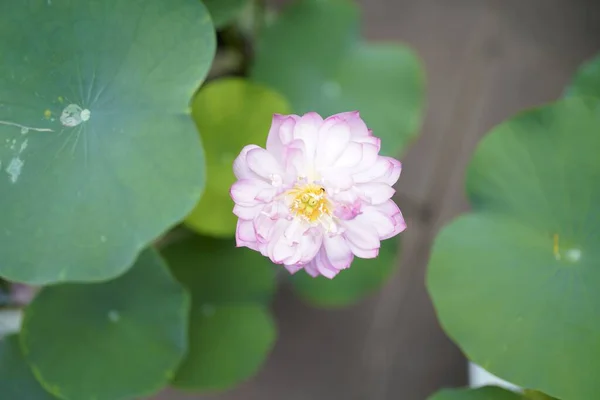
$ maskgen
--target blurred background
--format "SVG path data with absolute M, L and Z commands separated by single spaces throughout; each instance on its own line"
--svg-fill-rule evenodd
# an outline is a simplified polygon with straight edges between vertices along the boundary
M 170 391 L 153 398 L 157 400 L 203 399 L 208 400 L 399 400 L 422 400 L 441 387 L 463 386 L 468 384 L 466 360 L 440 329 L 424 286 L 424 277 L 432 241 L 439 228 L 468 208 L 463 193 L 463 177 L 466 164 L 480 137 L 495 125 L 519 111 L 557 98 L 578 66 L 600 50 L 600 0 L 360 0 L 363 11 L 363 32 L 368 39 L 402 41 L 414 48 L 423 60 L 427 76 L 427 111 L 421 135 L 402 159 L 404 169 L 397 187 L 397 200 L 408 222 L 408 228 L 402 235 L 403 247 L 400 267 L 382 291 L 354 306 L 338 310 L 321 310 L 302 304 L 285 286 L 281 287 L 273 307 L 278 322 L 279 338 L 269 360 L 257 376 L 231 391 L 215 395 L 192 396 Z M 269 0 L 272 6 L 285 7 L 286 0 Z

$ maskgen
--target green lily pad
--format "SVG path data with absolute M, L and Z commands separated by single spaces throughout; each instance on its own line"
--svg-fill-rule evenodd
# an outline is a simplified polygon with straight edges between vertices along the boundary
M 168 228 L 184 218 L 198 201 L 204 186 L 204 157 L 201 144 L 188 111 L 190 98 L 207 73 L 215 52 L 215 34 L 206 8 L 198 0 L 80 0 L 33 0 L 25 2 L 0 4 L 0 36 L 6 38 L 0 44 L 0 197 L 1 253 L 0 276 L 16 281 L 39 284 L 67 281 L 100 281 L 118 276 L 131 266 L 139 251 Z
M 524 400 L 524 397 L 520 394 L 495 386 L 487 386 L 475 389 L 462 388 L 458 389 L 445 389 L 441 390 L 429 398 L 429 400 Z
M 271 300 L 276 288 L 274 273 L 271 262 L 259 253 L 246 248 L 237 248 L 234 240 L 213 238 L 200 236 L 193 236 L 172 244 L 161 250 L 176 278 L 192 292 L 192 303 L 228 304 L 252 302 L 266 304 Z
M 565 93 L 566 96 L 588 96 L 598 98 L 600 98 L 600 55 L 599 55 L 583 64 L 578 70 L 572 80 Z
M 193 237 L 167 247 L 163 252 L 176 278 L 189 289 L 192 295 L 192 307 L 189 338 L 189 351 L 172 383 L 175 387 L 188 390 L 200 390 L 209 391 L 226 389 L 248 378 L 258 370 L 265 360 L 276 338 L 276 327 L 266 307 L 275 290 L 274 272 L 269 260 L 255 252 L 245 248 L 235 248 L 234 240 L 223 240 L 204 237 Z
M 44 288 L 26 310 L 21 335 L 21 342 L 25 357 L 31 366 L 35 374 L 46 389 L 58 397 L 68 400 L 94 399 L 99 400 L 110 400 L 139 397 L 151 394 L 164 387 L 173 376 L 187 349 L 187 333 L 189 309 L 189 296 L 170 274 L 163 261 L 154 250 L 145 250 L 140 256 L 133 268 L 124 275 L 107 283 L 85 284 L 64 284 Z
M 300 270 L 292 278 L 293 287 L 298 295 L 308 303 L 320 307 L 343 307 L 361 300 L 368 295 L 380 289 L 397 267 L 399 240 L 391 239 L 382 242 L 379 256 L 374 259 L 363 259 L 355 258 L 350 268 L 340 272 L 333 280 L 321 276 L 314 278 Z
M 212 307 L 194 307 L 192 313 L 192 326 L 190 336 L 190 353 L 183 362 L 177 374 L 172 383 L 174 387 L 187 390 L 215 391 L 228 389 L 252 376 L 260 369 L 275 342 L 276 336 L 276 328 L 273 320 L 267 308 L 261 305 L 248 303 L 235 305 L 216 305 Z
M 600 134 L 599 101 L 572 98 L 523 113 L 495 128 L 480 144 L 468 169 L 467 190 L 474 212 L 457 219 L 442 230 L 435 242 L 429 266 L 428 287 L 442 325 L 472 361 L 494 374 L 521 387 L 536 389 L 555 397 L 573 400 L 594 398 L 600 389 L 596 371 L 600 369 L 600 310 L 597 306 L 600 302 L 600 250 L 597 245 L 600 220 L 596 205 L 600 203 Z
M 203 0 L 203 2 L 208 9 L 215 27 L 220 28 L 226 25 L 234 19 L 242 10 L 248 2 L 250 0 Z
M 264 83 L 277 90 L 288 98 L 296 114 L 314 111 L 326 116 L 345 111 L 358 110 L 376 136 L 382 137 L 382 153 L 386 155 L 397 155 L 416 135 L 421 123 L 424 101 L 424 76 L 419 59 L 408 47 L 395 44 L 367 44 L 359 39 L 359 14 L 355 5 L 345 0 L 306 0 L 295 4 L 286 9 L 278 20 L 264 29 L 258 44 L 256 58 L 252 70 L 251 77 L 258 82 Z
M 0 397 L 4 399 L 45 400 L 51 400 L 56 398 L 45 391 L 36 379 L 24 359 L 19 346 L 19 340 L 17 335 L 11 335 L 0 340 Z
M 287 114 L 291 111 L 286 100 L 277 93 L 267 88 L 240 78 L 224 78 L 210 83 L 201 89 L 195 98 L 192 107 L 194 120 L 202 135 L 206 152 L 208 181 L 206 190 L 199 203 L 186 219 L 186 225 L 200 233 L 218 237 L 229 237 L 234 235 L 238 218 L 232 213 L 234 204 L 228 192 L 235 179 L 232 168 L 233 162 L 244 146 L 254 144 L 264 147 L 274 113 Z

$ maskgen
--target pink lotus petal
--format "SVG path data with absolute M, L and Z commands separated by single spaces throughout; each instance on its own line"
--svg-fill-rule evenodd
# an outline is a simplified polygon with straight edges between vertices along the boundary
M 237 247 L 247 247 L 257 251 L 256 232 L 253 225 L 253 222 L 239 219 L 238 221 L 236 233 L 236 241 Z
M 352 138 L 353 140 L 360 141 L 364 140 L 371 136 L 371 131 L 367 127 L 363 120 L 362 120 L 358 111 L 350 111 L 352 112 L 347 112 L 336 114 L 327 118 L 326 121 L 338 119 L 343 121 L 347 123 L 351 132 Z
M 370 168 L 364 169 L 360 171 L 353 174 L 354 181 L 357 183 L 378 182 L 382 181 L 387 184 L 391 186 L 392 185 L 385 181 L 386 175 L 391 174 L 394 169 L 394 164 L 389 161 L 387 157 L 381 157 L 379 155 L 377 159 Z
M 317 166 L 323 166 L 332 165 L 340 156 L 344 151 L 350 142 L 350 130 L 347 124 L 344 121 L 327 127 L 327 129 L 321 128 L 319 132 L 318 140 L 318 144 L 316 156 L 316 162 Z
M 317 271 L 323 276 L 329 279 L 333 279 L 339 272 L 339 270 L 332 266 L 329 262 L 327 258 L 323 256 L 323 252 L 321 252 L 315 257 L 314 261 Z
M 380 241 L 379 236 L 375 227 L 362 221 L 362 215 L 352 220 L 344 221 L 345 230 L 344 235 L 350 244 L 362 249 L 367 250 L 375 249 L 380 247 Z
M 362 202 L 357 199 L 352 202 L 343 203 L 339 201 L 338 205 L 334 211 L 335 216 L 342 220 L 350 220 L 356 218 L 362 211 Z
M 332 266 L 339 270 L 349 268 L 354 256 L 348 244 L 341 234 L 335 236 L 325 237 L 324 242 L 324 256 L 326 256 Z
M 249 207 L 236 204 L 233 209 L 233 213 L 240 219 L 253 220 L 263 209 L 265 205 L 261 204 Z
M 388 234 L 381 237 L 382 240 L 384 240 L 395 236 L 403 231 L 408 227 L 399 208 L 396 203 L 390 200 L 376 208 L 377 210 L 392 220 L 394 225 L 394 229 Z
M 277 158 L 279 159 L 283 149 L 293 138 L 293 131 L 296 123 L 299 119 L 299 117 L 294 115 L 289 116 L 277 114 L 274 114 L 271 127 L 267 138 L 266 149 Z
M 236 204 L 247 207 L 253 207 L 257 205 L 261 202 L 266 202 L 271 201 L 276 192 L 277 191 L 265 182 L 259 180 L 245 179 L 244 180 L 240 180 L 233 184 L 230 190 L 230 195 Z M 264 191 L 270 191 L 271 195 L 270 198 Z M 262 195 L 262 200 L 256 198 L 260 195 Z
M 288 245 L 284 241 L 280 240 L 275 242 L 276 244 L 272 252 L 273 262 L 277 264 L 281 264 L 294 263 L 295 259 L 297 259 L 296 252 L 297 254 L 297 246 L 292 247 Z
M 306 273 L 313 277 L 316 277 L 320 275 L 320 273 L 316 265 L 316 261 L 314 260 L 308 264 L 304 265 L 303 267 Z
M 273 175 L 284 176 L 284 170 L 276 158 L 269 152 L 261 148 L 255 148 L 248 151 L 246 157 L 248 167 L 257 175 L 266 180 L 273 181 Z
M 354 255 L 357 257 L 365 259 L 370 259 L 375 258 L 378 256 L 379 252 L 379 248 L 368 249 L 364 249 L 355 245 L 351 242 L 348 242 L 349 246 Z
M 358 190 L 362 197 L 366 198 L 370 203 L 372 205 L 382 204 L 391 198 L 395 193 L 395 189 L 385 183 L 373 182 L 368 183 L 363 183 L 356 185 Z
M 240 154 L 234 161 L 233 169 L 235 176 L 239 179 L 259 179 L 259 176 L 252 171 L 250 169 L 247 163 L 247 153 L 251 150 L 256 149 L 260 149 L 260 147 L 255 145 L 246 145 L 242 150 Z
M 284 267 L 291 273 L 289 274 L 294 274 L 300 270 L 301 270 L 305 267 L 302 265 L 284 265 Z
M 363 157 L 363 146 L 359 143 L 354 142 L 350 142 L 341 154 L 336 159 L 332 166 L 339 168 L 351 168 L 359 165 Z

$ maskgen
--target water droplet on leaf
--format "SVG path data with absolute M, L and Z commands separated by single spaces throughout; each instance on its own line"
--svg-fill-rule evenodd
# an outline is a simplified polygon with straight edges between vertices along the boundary
M 62 111 L 61 115 L 60 120 L 63 125 L 69 127 L 74 127 L 80 124 L 89 120 L 91 115 L 91 111 L 86 109 L 82 109 L 79 105 L 74 104 L 70 104 Z

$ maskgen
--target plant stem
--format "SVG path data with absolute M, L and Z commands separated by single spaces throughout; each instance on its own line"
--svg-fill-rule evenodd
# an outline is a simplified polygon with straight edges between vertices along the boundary
M 252 43 L 244 35 L 237 25 L 231 25 L 223 30 L 220 34 L 221 39 L 224 46 L 233 49 L 241 55 L 239 70 L 231 73 L 232 75 L 243 76 L 247 76 L 249 71 L 252 57 Z

